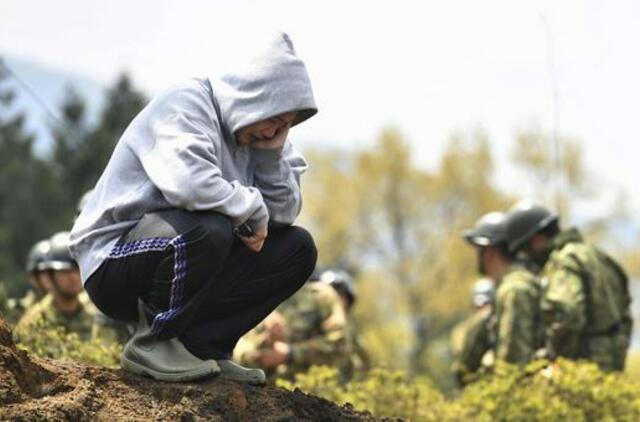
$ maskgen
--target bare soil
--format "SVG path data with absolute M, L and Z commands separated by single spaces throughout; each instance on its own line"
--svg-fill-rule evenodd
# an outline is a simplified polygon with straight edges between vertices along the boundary
M 185 421 L 372 421 L 382 420 L 365 413 L 356 412 L 350 405 L 340 407 L 328 401 L 297 391 L 292 392 L 276 387 L 255 387 L 215 378 L 199 382 L 183 383 L 164 383 L 141 377 L 119 370 L 114 370 L 72 362 L 64 362 L 37 358 L 15 348 L 8 325 L 0 317 L 0 420 L 29 421 L 37 420 L 58 421 L 178 420 Z

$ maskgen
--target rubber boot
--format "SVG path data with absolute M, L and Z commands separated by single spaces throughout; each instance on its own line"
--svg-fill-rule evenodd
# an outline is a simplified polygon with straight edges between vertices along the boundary
M 262 369 L 246 368 L 230 360 L 216 360 L 220 369 L 220 377 L 223 378 L 243 383 L 255 385 L 264 385 L 266 382 L 266 377 L 264 372 Z
M 122 369 L 141 375 L 146 375 L 158 380 L 170 382 L 180 382 L 193 380 L 214 375 L 220 373 L 220 369 L 215 360 L 202 360 L 191 354 L 177 338 L 166 340 L 158 340 L 152 335 L 145 315 L 144 305 L 140 300 L 138 305 L 139 323 L 135 333 L 125 346 L 121 360 Z

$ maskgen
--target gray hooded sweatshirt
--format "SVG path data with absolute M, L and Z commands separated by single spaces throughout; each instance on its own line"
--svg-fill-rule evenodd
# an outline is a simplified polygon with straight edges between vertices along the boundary
M 312 116 L 317 111 L 308 75 L 303 63 L 296 55 L 289 37 L 280 32 L 262 53 L 234 72 L 218 78 L 194 79 L 166 90 L 151 101 L 132 121 L 118 142 L 106 168 L 72 229 L 70 249 L 79 264 L 83 281 L 87 280 L 106 258 L 121 236 L 138 223 L 145 214 L 165 209 L 210 210 L 229 216 L 235 226 L 247 222 L 254 230 L 270 224 L 292 224 L 301 210 L 300 175 L 308 168 L 305 160 L 287 139 L 282 149 L 260 150 L 237 144 L 234 135 L 238 129 L 289 111 L 298 111 L 293 126 Z

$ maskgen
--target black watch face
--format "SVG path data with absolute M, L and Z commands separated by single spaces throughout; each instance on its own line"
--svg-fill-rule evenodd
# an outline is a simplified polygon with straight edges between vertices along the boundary
M 236 235 L 244 237 L 251 237 L 255 234 L 252 229 L 246 222 L 235 228 L 234 231 Z

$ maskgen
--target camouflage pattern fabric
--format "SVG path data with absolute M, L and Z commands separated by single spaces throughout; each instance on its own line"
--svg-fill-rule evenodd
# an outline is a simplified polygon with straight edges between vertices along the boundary
M 79 311 L 72 315 L 66 315 L 60 312 L 55 308 L 52 295 L 48 294 L 40 301 L 27 310 L 16 326 L 14 333 L 18 339 L 22 336 L 27 336 L 29 332 L 37 327 L 40 321 L 44 320 L 48 325 L 64 327 L 68 333 L 76 333 L 81 340 L 87 341 L 92 338 L 93 323 L 95 314 L 92 309 L 81 302 L 81 306 Z
M 289 300 L 284 302 L 278 309 L 283 315 L 287 323 L 289 334 L 289 341 L 293 349 L 293 358 L 289 365 L 288 370 L 292 372 L 306 371 L 311 365 L 329 365 L 341 366 L 348 355 L 347 350 L 347 317 L 338 294 L 331 286 L 321 283 L 308 283 Z
M 621 267 L 611 258 L 583 240 L 578 230 L 573 229 L 558 234 L 553 242 L 553 249 L 542 271 L 542 282 L 545 289 L 542 302 L 542 313 L 545 329 L 547 351 L 551 357 L 560 356 L 573 359 L 587 359 L 596 363 L 604 370 L 623 370 L 631 333 L 632 323 L 630 312 L 630 296 L 628 290 L 628 279 Z
M 16 324 L 24 314 L 42 298 L 34 290 L 30 289 L 22 298 L 7 298 L 5 304 L 5 316 L 7 321 Z
M 485 354 L 490 348 L 489 321 L 493 311 L 489 305 L 474 311 L 472 315 L 455 326 L 451 335 L 451 349 L 453 356 L 452 370 L 460 386 L 462 386 L 468 383 L 468 376 L 479 370 L 482 364 L 482 359 Z
M 233 351 L 233 359 L 243 365 L 250 367 L 262 367 L 261 363 L 259 359 L 260 351 L 271 347 L 271 343 L 263 321 L 240 338 Z M 266 368 L 263 368 L 268 378 L 273 377 L 273 372 Z
M 304 372 L 314 365 L 328 365 L 337 367 L 344 373 L 351 371 L 352 366 L 350 360 L 351 343 L 347 323 L 347 317 L 337 292 L 330 286 L 324 283 L 312 282 L 306 284 L 295 294 L 277 308 L 276 312 L 283 316 L 286 324 L 286 341 L 292 347 L 292 355 L 289 362 L 278 367 L 271 375 L 279 377 L 292 378 L 295 373 Z M 244 365 L 260 366 L 259 357 L 260 351 L 271 347 L 270 336 L 263 322 L 240 339 L 234 351 L 234 358 Z
M 354 375 L 367 373 L 372 366 L 370 354 L 364 346 L 360 338 L 359 333 L 355 326 L 348 317 L 347 322 L 347 343 L 346 350 L 350 352 L 347 360 L 347 364 L 341 372 L 345 380 L 351 379 Z
M 531 360 L 536 352 L 542 345 L 542 334 L 540 308 L 541 292 L 541 287 L 534 274 L 519 265 L 512 265 L 503 276 L 499 284 L 496 295 L 495 310 L 490 323 L 492 340 L 496 359 L 515 364 L 525 364 Z
M 135 325 L 115 320 L 105 315 L 98 310 L 94 317 L 92 332 L 92 338 L 101 340 L 106 344 L 110 344 L 117 343 L 123 345 L 131 338 L 135 329 Z

